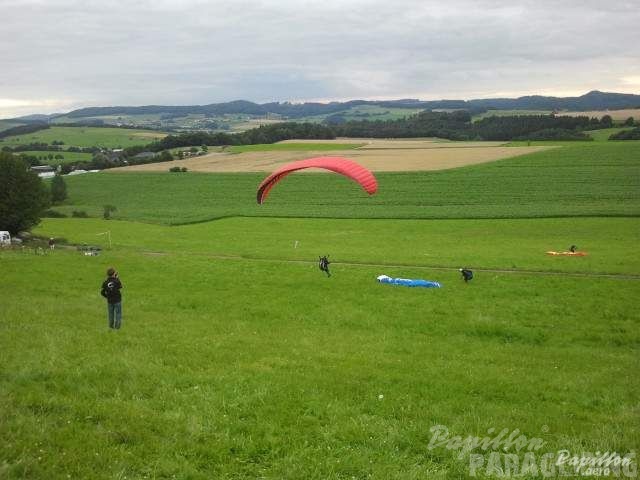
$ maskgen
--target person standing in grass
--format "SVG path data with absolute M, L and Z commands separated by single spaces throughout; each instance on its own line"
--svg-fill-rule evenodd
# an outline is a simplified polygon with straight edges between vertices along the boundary
M 120 291 L 123 287 L 118 275 L 118 272 L 111 266 L 107 271 L 107 279 L 102 283 L 101 295 L 107 299 L 109 328 L 112 329 L 120 329 L 122 318 L 122 297 Z

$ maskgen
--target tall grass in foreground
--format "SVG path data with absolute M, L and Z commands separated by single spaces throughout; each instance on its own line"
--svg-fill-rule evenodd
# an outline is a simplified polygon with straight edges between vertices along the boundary
M 396 288 L 375 283 L 379 268 L 335 265 L 332 279 L 325 278 L 314 265 L 215 259 L 188 255 L 146 256 L 121 248 L 97 258 L 59 251 L 47 256 L 0 252 L 1 277 L 0 474 L 3 478 L 325 478 L 469 478 L 468 460 L 445 448 L 428 449 L 432 425 L 446 425 L 454 435 L 485 435 L 488 428 L 516 430 L 545 441 L 544 451 L 628 451 L 640 445 L 637 426 L 639 322 L 636 281 L 484 274 L 466 286 L 455 272 L 387 268 L 388 275 L 419 276 L 443 282 L 442 290 Z M 97 293 L 106 265 L 117 265 L 124 281 L 124 328 L 118 332 L 107 332 L 104 303 Z

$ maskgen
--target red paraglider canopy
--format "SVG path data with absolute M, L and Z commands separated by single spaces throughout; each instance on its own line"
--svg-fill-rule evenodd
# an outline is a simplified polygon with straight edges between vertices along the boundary
M 258 204 L 262 204 L 275 184 L 287 175 L 295 171 L 308 168 L 323 168 L 343 175 L 359 183 L 365 191 L 371 195 L 377 191 L 377 181 L 373 174 L 367 169 L 353 161 L 342 157 L 316 157 L 292 162 L 283 166 L 271 174 L 261 182 L 257 192 L 257 200 Z

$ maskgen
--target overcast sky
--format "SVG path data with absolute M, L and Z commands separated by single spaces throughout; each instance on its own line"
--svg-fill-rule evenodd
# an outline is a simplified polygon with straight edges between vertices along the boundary
M 640 93 L 640 0 L 435 1 L 391 0 L 263 0 L 180 0 L 0 0 L 0 118 L 33 113 L 52 113 L 87 106 L 165 104 L 203 104 L 243 99 L 259 102 L 286 101 L 419 98 L 424 100 L 447 98 L 463 99 L 534 94 L 573 96 L 593 90 Z

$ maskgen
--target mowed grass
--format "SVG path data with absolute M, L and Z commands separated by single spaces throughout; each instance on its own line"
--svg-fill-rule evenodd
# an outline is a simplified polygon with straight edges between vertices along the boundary
M 428 449 L 433 425 L 447 425 L 452 435 L 486 435 L 488 428 L 518 430 L 528 437 L 541 437 L 546 444 L 538 454 L 560 450 L 628 452 L 640 445 L 638 422 L 638 281 L 484 273 L 465 286 L 456 272 L 387 267 L 386 274 L 439 280 L 445 286 L 437 291 L 377 285 L 378 267 L 333 265 L 333 278 L 326 278 L 313 263 L 290 263 L 211 258 L 186 252 L 152 256 L 119 246 L 97 258 L 59 250 L 47 256 L 0 252 L 3 271 L 0 281 L 2 361 L 0 365 L 0 473 L 3 478 L 234 478 L 383 479 L 470 478 L 468 459 L 442 447 Z M 105 268 L 116 264 L 124 284 L 124 328 L 117 332 L 107 332 L 104 301 L 97 295 Z
M 377 195 L 369 196 L 350 180 L 336 174 L 292 174 L 274 187 L 264 205 L 256 205 L 255 192 L 265 174 L 236 174 L 104 173 L 67 179 L 70 198 L 60 211 L 85 210 L 92 215 L 101 215 L 102 205 L 111 204 L 117 207 L 115 218 L 169 224 L 181 224 L 232 216 L 266 216 L 366 218 L 527 218 L 568 216 L 637 216 L 640 212 L 640 142 L 595 142 L 586 144 L 563 147 L 480 165 L 433 172 L 377 173 L 379 187 Z
M 227 151 L 234 153 L 266 151 L 320 151 L 347 150 L 357 148 L 363 144 L 345 143 L 347 144 L 335 143 L 275 143 L 273 144 L 239 145 L 230 147 Z
M 35 143 L 46 143 L 50 144 L 54 141 L 64 141 L 63 149 L 69 146 L 88 147 L 122 148 L 135 145 L 145 145 L 156 139 L 162 138 L 167 135 L 161 132 L 146 130 L 115 128 L 81 127 L 62 127 L 52 126 L 51 128 L 28 134 L 4 138 L 3 146 L 11 146 Z
M 175 253 L 257 259 L 273 259 L 293 261 L 313 261 L 319 255 L 330 254 L 333 262 L 377 264 L 381 266 L 406 265 L 456 268 L 464 266 L 494 269 L 520 269 L 545 271 L 625 274 L 637 275 L 640 271 L 640 253 L 637 248 L 640 238 L 640 218 L 579 218 L 476 220 L 407 220 L 264 218 L 231 218 L 217 221 L 176 227 L 97 219 L 46 219 L 34 232 L 43 237 L 61 237 L 72 243 L 108 247 L 108 238 L 99 234 L 109 230 L 114 248 L 127 248 L 138 252 Z M 567 250 L 573 243 L 590 255 L 583 257 L 556 257 L 545 255 L 548 250 Z

